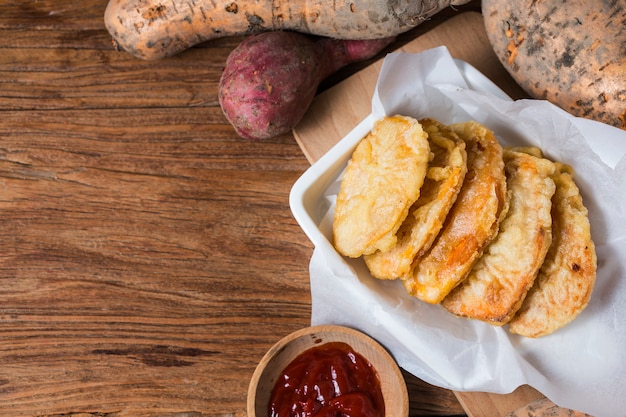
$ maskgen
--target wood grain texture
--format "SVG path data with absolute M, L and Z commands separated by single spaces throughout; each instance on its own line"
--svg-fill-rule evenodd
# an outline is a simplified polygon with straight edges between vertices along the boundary
M 226 57 L 242 38 L 220 39 L 159 62 L 143 62 L 115 50 L 101 20 L 107 0 L 26 0 L 0 2 L 0 317 L 0 417 L 128 417 L 206 417 L 245 416 L 247 385 L 258 361 L 279 338 L 310 324 L 310 295 L 308 265 L 313 247 L 292 217 L 287 200 L 292 185 L 309 165 L 292 134 L 257 143 L 238 138 L 217 105 L 217 83 Z M 406 375 L 412 416 L 444 416 L 465 414 L 454 394 Z M 333 83 L 359 68 L 354 66 L 335 76 Z
M 466 410 L 472 410 L 468 414 L 471 416 L 480 416 L 493 415 L 504 416 L 539 399 L 549 402 L 540 392 L 527 385 L 519 387 L 510 394 L 502 395 L 497 395 L 481 392 L 462 393 L 457 391 L 457 397 Z M 531 414 L 527 417 L 538 417 Z M 558 414 L 552 417 L 560 417 Z

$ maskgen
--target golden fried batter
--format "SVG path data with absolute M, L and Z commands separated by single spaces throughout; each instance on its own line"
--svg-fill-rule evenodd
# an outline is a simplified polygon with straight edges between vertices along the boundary
M 519 311 L 509 323 L 509 330 L 513 333 L 528 337 L 541 337 L 552 333 L 572 321 L 587 305 L 595 283 L 597 263 L 595 248 L 591 235 L 587 209 L 583 204 L 582 197 L 574 181 L 571 168 L 561 163 L 556 163 L 557 171 L 553 178 L 556 185 L 556 191 L 552 200 L 553 242 L 533 286 L 528 293 Z
M 407 116 L 388 116 L 376 122 L 372 130 L 357 146 L 347 166 L 337 198 L 333 223 L 333 235 L 334 245 L 338 252 L 349 257 L 358 257 L 365 254 L 370 254 L 378 250 L 387 251 L 397 242 L 396 233 L 408 214 L 410 207 L 418 200 L 427 169 L 430 153 L 427 135 L 418 121 Z
M 467 174 L 457 199 L 449 214 L 444 226 L 429 251 L 417 260 L 413 268 L 404 278 L 404 286 L 410 294 L 428 303 L 438 303 L 465 277 L 472 266 L 481 255 L 485 247 L 493 238 L 497 232 L 499 223 L 506 210 L 506 180 L 502 152 L 502 148 L 492 132 L 484 126 L 476 122 L 467 122 L 449 126 L 466 142 L 467 158 Z
M 465 142 L 457 136 L 455 132 L 433 119 L 422 119 L 420 123 L 428 135 L 428 139 L 432 156 L 418 200 L 410 209 L 409 214 L 397 233 L 398 242 L 387 252 L 378 251 L 364 258 L 367 266 L 373 276 L 380 279 L 394 279 L 399 278 L 409 273 L 414 259 L 430 247 L 439 232 L 450 209 L 457 197 L 467 171 L 467 155 L 465 149 Z
M 551 233 L 551 199 L 555 191 L 555 185 L 551 177 L 555 171 L 555 164 L 548 160 L 520 152 L 505 150 L 503 155 L 507 177 L 507 186 L 510 198 L 508 211 L 505 218 L 501 221 L 498 234 L 486 249 L 483 255 L 475 264 L 465 279 L 440 302 L 447 310 L 456 315 L 484 321 L 496 325 L 502 325 L 508 322 L 520 307 L 528 291 L 532 285 L 543 262 L 552 240 Z

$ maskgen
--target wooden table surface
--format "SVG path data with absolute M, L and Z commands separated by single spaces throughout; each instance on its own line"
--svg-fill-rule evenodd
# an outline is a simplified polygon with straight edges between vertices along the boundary
M 0 416 L 66 416 L 83 417 L 158 416 L 163 417 L 244 416 L 248 382 L 258 361 L 272 344 L 292 331 L 310 325 L 310 302 L 308 266 L 313 247 L 292 217 L 288 204 L 289 188 L 310 164 L 291 134 L 258 143 L 238 138 L 220 110 L 217 99 L 217 83 L 227 55 L 242 38 L 221 38 L 163 61 L 145 62 L 115 50 L 102 21 L 107 0 L 0 0 Z M 431 386 L 407 374 L 412 416 L 445 416 L 465 414 L 452 392 Z M 457 11 L 449 10 L 403 37 L 400 42 L 428 29 Z M 359 68 L 357 64 L 338 73 L 324 88 Z M 476 1 L 460 10 L 478 7 Z

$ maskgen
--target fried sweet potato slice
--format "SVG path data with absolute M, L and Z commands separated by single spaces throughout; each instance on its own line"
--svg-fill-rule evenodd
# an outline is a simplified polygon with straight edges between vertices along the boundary
M 397 115 L 384 117 L 376 122 L 372 130 L 356 147 L 345 171 L 337 198 L 333 222 L 333 242 L 336 249 L 342 255 L 354 258 L 373 253 L 377 250 L 386 251 L 395 245 L 397 240 L 396 233 L 407 216 L 410 208 L 419 197 L 426 173 L 430 156 L 430 150 L 426 133 L 419 122 L 411 117 Z
M 536 279 L 519 310 L 509 323 L 509 332 L 528 337 L 543 337 L 563 327 L 580 314 L 588 304 L 596 280 L 597 258 L 591 234 L 588 213 L 579 190 L 575 183 L 571 167 L 561 163 L 556 163 L 557 171 L 553 177 L 556 186 L 556 190 L 552 200 L 552 228 L 553 242 Z
M 504 149 L 503 155 L 509 195 L 509 208 L 505 218 L 501 221 L 498 233 L 472 268 L 467 277 L 442 300 L 441 304 L 449 311 L 458 316 L 479 320 L 495 325 L 502 325 L 510 321 L 521 305 L 534 282 L 552 241 L 551 228 L 552 224 L 551 209 L 551 199 L 555 191 L 555 184 L 551 177 L 555 171 L 555 164 L 547 159 L 534 156 L 527 153 Z
M 405 287 L 410 294 L 428 303 L 439 303 L 467 274 L 472 266 L 482 254 L 485 247 L 497 233 L 499 223 L 506 210 L 506 184 L 502 148 L 493 133 L 486 127 L 476 122 L 471 121 L 450 126 L 466 143 L 467 159 L 467 173 L 456 201 L 449 213 L 443 228 L 430 249 L 417 259 L 408 274 L 403 278 Z
M 429 163 L 424 183 L 420 191 L 420 196 L 416 203 L 412 206 L 406 219 L 402 224 L 397 233 L 398 242 L 387 252 L 379 251 L 364 257 L 367 266 L 372 276 L 381 279 L 397 279 L 410 272 L 414 259 L 430 247 L 441 229 L 447 215 L 456 200 L 463 183 L 467 170 L 467 154 L 465 150 L 465 142 L 452 130 L 434 119 L 423 119 L 419 121 L 427 133 L 432 159 Z

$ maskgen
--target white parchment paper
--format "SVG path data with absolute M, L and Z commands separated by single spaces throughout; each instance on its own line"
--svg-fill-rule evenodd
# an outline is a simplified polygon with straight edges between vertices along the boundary
M 572 165 L 589 215 L 598 257 L 597 282 L 587 309 L 568 326 L 544 338 L 531 339 L 509 334 L 507 329 L 455 317 L 437 305 L 430 305 L 408 296 L 400 282 L 373 280 L 361 260 L 347 260 L 338 255 L 330 244 L 317 244 L 310 264 L 312 300 L 312 324 L 338 324 L 356 328 L 374 337 L 390 351 L 401 367 L 423 380 L 435 385 L 459 391 L 483 391 L 507 394 L 524 383 L 533 386 L 557 404 L 600 417 L 622 417 L 626 415 L 626 160 L 622 146 L 613 146 L 619 141 L 626 143 L 626 132 L 613 128 L 598 129 L 598 123 L 586 127 L 583 135 L 570 116 L 548 102 L 532 100 L 511 101 L 472 90 L 444 46 L 417 54 L 393 53 L 385 57 L 372 103 L 372 114 L 375 119 L 384 115 L 403 114 L 418 118 L 431 116 L 446 124 L 473 119 L 490 127 L 503 145 L 538 145 L 548 157 Z M 329 210 L 318 228 L 330 240 L 334 199 L 339 187 L 339 177 L 324 193 Z

